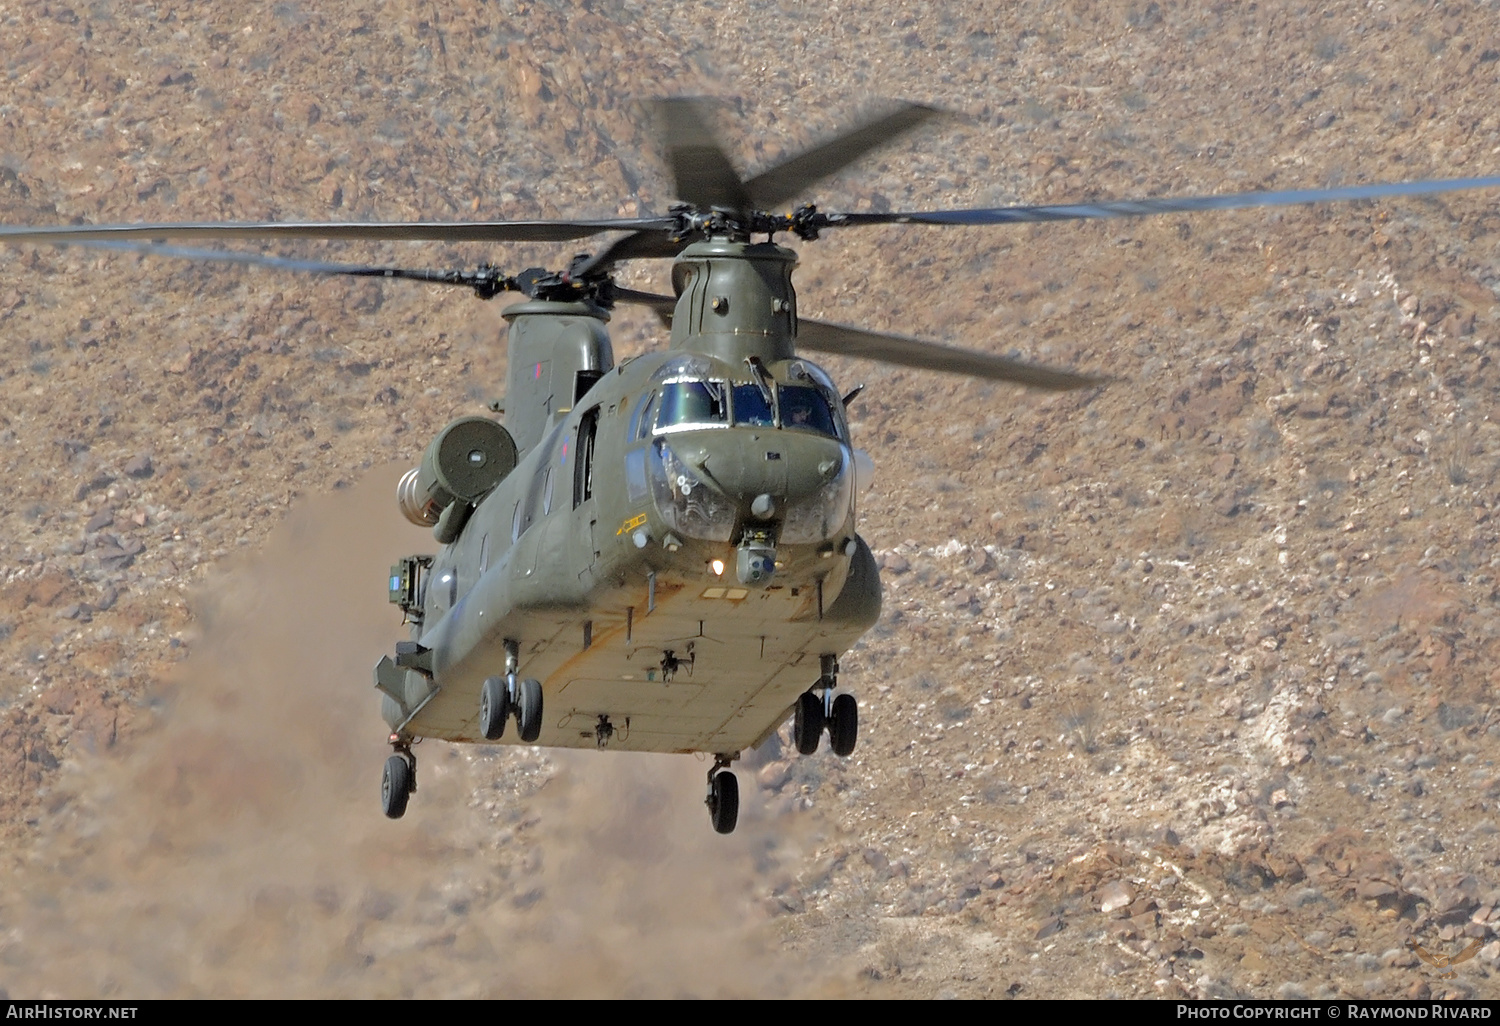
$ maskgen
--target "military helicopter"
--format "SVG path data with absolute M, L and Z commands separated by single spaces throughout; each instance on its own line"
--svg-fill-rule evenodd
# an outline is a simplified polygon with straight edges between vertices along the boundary
M 380 787 L 384 814 L 399 819 L 416 787 L 415 743 L 422 739 L 712 754 L 706 803 L 716 832 L 735 829 L 740 797 L 731 764 L 791 719 L 794 747 L 811 755 L 826 732 L 834 753 L 847 757 L 857 746 L 858 704 L 840 684 L 838 658 L 878 621 L 882 587 L 872 552 L 856 531 L 856 492 L 871 476 L 868 458 L 853 449 L 844 410 L 861 390 L 842 393 L 804 351 L 830 353 L 1059 391 L 1098 386 L 1105 378 L 915 339 L 799 318 L 792 278 L 797 254 L 773 240 L 786 233 L 808 242 L 835 228 L 897 224 L 992 225 L 1360 200 L 1500 186 L 1500 176 L 1304 190 L 944 211 L 832 213 L 804 204 L 785 214 L 769 213 L 867 153 L 940 115 L 934 108 L 905 103 L 746 180 L 737 172 L 710 128 L 710 111 L 701 100 L 664 101 L 664 152 L 680 203 L 660 217 L 447 223 L 223 223 L 0 227 L 3 242 L 97 245 L 192 259 L 246 263 L 306 273 L 407 279 L 469 288 L 484 299 L 515 290 L 527 299 L 507 309 L 509 358 L 502 420 L 468 415 L 445 426 L 398 485 L 398 507 L 412 523 L 431 528 L 439 551 L 407 557 L 391 569 L 388 591 L 411 630 L 373 669 L 392 748 Z M 563 271 L 437 270 L 330 263 L 164 244 L 167 238 L 563 242 L 610 232 L 622 234 L 597 253 L 577 256 Z M 645 304 L 671 326 L 669 348 L 616 363 L 606 325 L 615 303 Z M 672 258 L 672 297 L 619 287 L 611 273 L 623 260 Z

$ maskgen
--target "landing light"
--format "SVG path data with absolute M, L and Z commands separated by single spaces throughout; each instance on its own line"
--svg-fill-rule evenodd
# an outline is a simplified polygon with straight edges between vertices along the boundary
M 725 565 L 723 561 L 719 559 L 715 559 L 711 561 L 710 567 L 715 576 L 722 576 L 725 568 Z

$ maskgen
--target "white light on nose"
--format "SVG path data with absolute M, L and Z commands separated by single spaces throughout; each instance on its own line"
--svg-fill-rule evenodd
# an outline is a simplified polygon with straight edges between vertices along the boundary
M 725 565 L 723 561 L 719 559 L 712 560 L 710 565 L 713 572 L 716 576 L 722 576 L 725 568 Z

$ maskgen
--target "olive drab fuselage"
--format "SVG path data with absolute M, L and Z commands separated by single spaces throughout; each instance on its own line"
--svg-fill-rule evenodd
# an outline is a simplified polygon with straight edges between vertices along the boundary
M 511 307 L 505 426 L 520 454 L 513 470 L 473 504 L 455 499 L 435 528 L 450 540 L 430 559 L 413 557 L 392 578 L 392 601 L 400 601 L 414 624 L 407 655 L 383 659 L 375 674 L 387 720 L 396 735 L 482 742 L 478 710 L 483 680 L 506 671 L 507 650 L 518 653 L 517 674 L 541 681 L 545 694 L 540 744 L 647 751 L 734 753 L 757 745 L 788 717 L 796 700 L 879 618 L 880 585 L 872 554 L 855 532 L 855 461 L 841 402 L 825 372 L 795 354 L 796 310 L 790 277 L 796 255 L 780 246 L 711 240 L 686 248 L 673 268 L 678 297 L 670 349 L 614 364 L 606 328 L 607 312 L 588 303 L 531 301 Z

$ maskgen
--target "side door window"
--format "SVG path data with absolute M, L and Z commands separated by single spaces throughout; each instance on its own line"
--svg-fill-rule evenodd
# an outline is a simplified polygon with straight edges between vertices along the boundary
M 574 472 L 574 486 L 573 509 L 592 498 L 592 474 L 594 459 L 595 445 L 600 410 L 596 407 L 584 414 L 579 425 Z

